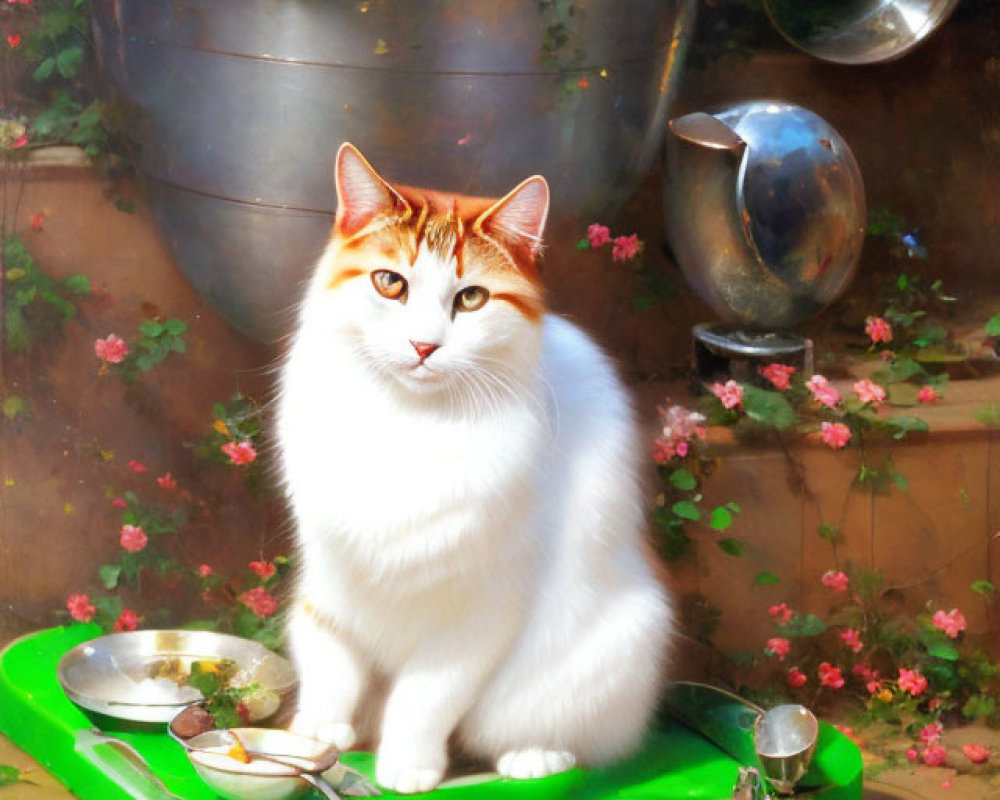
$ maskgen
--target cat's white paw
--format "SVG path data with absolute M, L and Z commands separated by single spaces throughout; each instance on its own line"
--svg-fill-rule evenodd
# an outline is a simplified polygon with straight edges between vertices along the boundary
M 386 789 L 402 794 L 410 794 L 427 792 L 438 786 L 443 776 L 443 771 L 434 767 L 420 768 L 405 768 L 398 771 L 384 771 L 380 766 L 377 772 L 377 783 Z
M 530 779 L 541 778 L 571 769 L 576 763 L 576 759 L 573 753 L 566 751 L 549 750 L 538 748 L 531 748 L 519 750 L 512 750 L 501 756 L 497 763 L 497 771 L 504 777 L 519 779 Z
M 347 751 L 355 744 L 357 737 L 354 727 L 350 724 L 319 719 L 311 715 L 300 712 L 294 718 L 290 726 L 291 731 L 300 735 L 316 739 L 335 746 L 342 751 Z
M 384 741 L 378 752 L 376 767 L 376 780 L 382 787 L 399 793 L 410 794 L 430 791 L 440 783 L 447 765 L 447 758 L 443 747 L 438 751 L 423 748 L 417 749 L 410 746 L 403 746 L 402 742 L 388 743 Z

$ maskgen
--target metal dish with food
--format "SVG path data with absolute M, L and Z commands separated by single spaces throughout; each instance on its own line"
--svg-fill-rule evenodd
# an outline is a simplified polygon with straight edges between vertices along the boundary
M 203 698 L 201 692 L 185 683 L 194 664 L 209 665 L 231 662 L 233 686 L 256 686 L 279 695 L 285 695 L 296 683 L 295 673 L 290 663 L 258 643 L 240 637 L 209 631 L 163 630 L 145 630 L 106 635 L 83 643 L 68 651 L 60 660 L 57 671 L 58 681 L 70 699 L 85 709 L 116 718 L 142 722 L 165 723 L 174 717 L 180 709 Z

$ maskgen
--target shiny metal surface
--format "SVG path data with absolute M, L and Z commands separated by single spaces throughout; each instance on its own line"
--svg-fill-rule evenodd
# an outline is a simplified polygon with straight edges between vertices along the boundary
M 830 125 L 807 108 L 776 101 L 758 101 L 734 106 L 711 114 L 698 113 L 671 120 L 667 143 L 667 168 L 664 185 L 665 229 L 681 270 L 698 295 L 726 321 L 754 330 L 789 329 L 818 313 L 841 294 L 853 277 L 863 244 L 866 217 L 863 181 L 848 145 Z
M 86 709 L 116 718 L 146 722 L 167 722 L 183 707 L 200 698 L 200 693 L 185 686 L 175 696 L 152 702 L 143 681 L 150 677 L 155 666 L 164 662 L 176 662 L 183 669 L 189 670 L 192 662 L 202 660 L 228 659 L 236 663 L 240 669 L 235 681 L 240 685 L 258 684 L 263 688 L 282 694 L 289 691 L 296 683 L 295 673 L 290 663 L 256 642 L 225 634 L 208 631 L 148 630 L 106 635 L 81 644 L 67 652 L 59 662 L 57 676 L 61 686 L 72 701 Z
M 813 758 L 819 734 L 819 721 L 809 710 L 800 704 L 783 704 L 771 708 L 758 719 L 755 726 L 755 744 L 758 758 L 766 776 L 779 793 L 792 794 L 795 786 L 806 774 Z
M 331 165 L 342 141 L 354 141 L 384 175 L 399 183 L 498 197 L 531 173 L 544 173 L 553 189 L 553 215 L 591 218 L 613 209 L 627 198 L 661 151 L 662 135 L 698 0 L 591 0 L 585 4 L 563 0 L 543 4 L 533 0 L 260 0 L 94 0 L 95 36 L 107 81 L 140 110 L 140 166 L 147 177 L 154 210 L 177 262 L 207 300 L 238 328 L 260 338 L 274 338 L 290 329 L 288 312 L 328 235 L 335 203 Z
M 312 763 L 323 756 L 328 748 L 324 743 L 283 730 L 260 728 L 237 728 L 239 729 L 210 731 L 194 737 L 185 743 L 185 750 L 193 766 L 206 783 L 222 797 L 234 800 L 283 800 L 301 795 L 311 784 L 324 793 L 333 790 L 319 774 L 308 773 L 295 764 L 275 759 L 254 758 L 247 764 L 226 755 L 233 744 L 232 734 L 235 733 L 248 752 L 281 754 L 283 758 Z M 329 769 L 334 765 L 328 763 L 325 769 Z
M 845 64 L 864 64 L 888 61 L 904 55 L 922 42 L 947 19 L 958 4 L 958 0 L 764 0 L 764 5 L 774 25 L 792 44 L 820 59 Z

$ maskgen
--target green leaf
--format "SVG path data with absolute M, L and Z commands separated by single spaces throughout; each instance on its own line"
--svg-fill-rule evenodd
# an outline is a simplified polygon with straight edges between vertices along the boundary
M 987 580 L 980 580 L 971 584 L 970 589 L 983 597 L 989 599 L 996 593 L 996 588 L 994 584 Z
M 751 385 L 744 385 L 743 405 L 748 417 L 767 426 L 782 430 L 789 428 L 795 423 L 796 418 L 795 411 L 784 396 L 778 392 L 761 389 Z
M 784 634 L 790 638 L 818 636 L 826 631 L 827 627 L 826 623 L 814 614 L 795 616 L 787 623 L 783 630 Z
M 984 425 L 992 427 L 1000 427 L 1000 404 L 993 403 L 982 407 L 972 414 L 974 419 Z
M 989 717 L 997 710 L 997 704 L 994 698 L 984 694 L 973 694 L 962 707 L 962 715 L 968 719 L 984 719 Z
M 77 274 L 79 275 L 72 275 L 63 282 L 64 289 L 69 293 L 82 295 L 89 294 L 91 287 L 90 279 L 85 275 Z
M 727 530 L 732 525 L 732 516 L 729 510 L 724 507 L 717 507 L 710 513 L 709 526 L 713 529 L 719 531 Z
M 727 538 L 716 541 L 719 548 L 729 555 L 737 557 L 742 556 L 745 550 L 745 544 L 740 540 L 733 538 Z
M 2 411 L 5 418 L 9 420 L 13 420 L 25 414 L 27 409 L 24 399 L 18 395 L 10 395 L 4 398 L 2 405 Z
M 1000 313 L 997 313 L 990 318 L 984 325 L 984 329 L 989 336 L 996 337 L 1000 337 Z
M 676 468 L 671 474 L 669 480 L 674 487 L 682 491 L 692 491 L 697 485 L 697 479 L 690 471 L 684 468 Z
M 76 45 L 67 48 L 59 52 L 56 57 L 56 65 L 61 76 L 66 78 L 70 78 L 74 77 L 78 74 L 83 62 L 84 52 L 82 46 Z
M 139 331 L 145 336 L 154 339 L 160 335 L 164 330 L 164 324 L 152 320 L 145 320 L 140 324 Z
M 586 250 L 590 249 L 589 241 L 586 237 L 577 241 L 575 245 L 576 249 L 581 250 Z
M 948 334 L 947 328 L 942 325 L 934 323 L 927 323 L 919 327 L 914 338 L 913 343 L 917 348 L 922 348 L 941 343 L 947 340 Z
M 839 537 L 840 528 L 838 526 L 821 523 L 818 527 L 818 533 L 821 538 L 831 541 L 836 541 Z
M 20 781 L 21 771 L 15 767 L 3 764 L 0 764 L 0 787 L 15 784 Z
M 181 320 L 177 318 L 169 318 L 163 325 L 164 329 L 170 334 L 176 336 L 182 334 L 187 331 L 188 326 Z
M 181 354 L 186 352 L 186 344 L 184 340 L 180 338 L 173 338 L 170 342 L 169 346 L 172 351 L 176 352 Z
M 671 509 L 676 516 L 687 520 L 696 521 L 701 518 L 701 514 L 693 502 L 685 500 L 674 503 Z
M 756 586 L 768 586 L 780 583 L 780 578 L 772 572 L 768 571 L 763 571 L 754 576 L 753 583 Z
M 947 661 L 957 661 L 960 656 L 956 648 L 949 642 L 934 640 L 925 643 L 928 653 L 932 656 Z
M 48 57 L 41 62 L 32 74 L 33 79 L 38 82 L 46 80 L 54 73 L 56 66 L 56 60 L 52 57 Z
M 892 480 L 899 490 L 904 492 L 908 491 L 908 481 L 905 476 L 899 473 L 892 473 Z
M 734 514 L 738 514 L 741 513 L 741 507 L 737 503 L 733 502 L 725 503 L 725 507 Z
M 908 432 L 927 431 L 929 427 L 926 422 L 916 417 L 905 415 L 889 417 L 886 421 L 887 426 L 896 430 L 893 434 L 893 439 L 902 439 Z
M 117 587 L 122 570 L 121 564 L 105 564 L 100 567 L 98 571 L 99 577 L 102 584 L 107 590 L 112 590 Z

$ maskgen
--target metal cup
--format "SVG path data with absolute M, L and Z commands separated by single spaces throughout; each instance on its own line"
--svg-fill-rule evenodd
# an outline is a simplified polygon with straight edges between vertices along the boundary
M 754 743 L 759 761 L 768 779 L 776 791 L 783 794 L 792 794 L 796 784 L 807 772 L 814 754 L 819 732 L 818 720 L 807 708 L 798 704 L 783 704 L 764 712 L 757 720 L 754 731 Z

